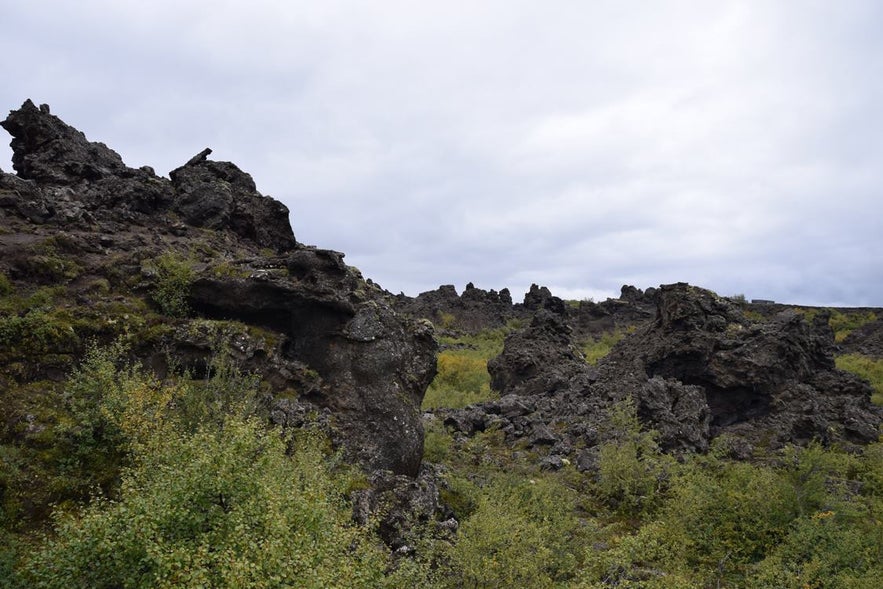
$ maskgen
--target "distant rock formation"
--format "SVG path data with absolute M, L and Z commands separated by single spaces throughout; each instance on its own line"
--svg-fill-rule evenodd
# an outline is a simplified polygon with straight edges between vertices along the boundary
M 813 440 L 862 444 L 876 441 L 883 411 L 870 403 L 871 389 L 865 381 L 833 367 L 833 334 L 823 313 L 810 324 L 794 311 L 785 311 L 770 321 L 752 323 L 736 305 L 705 290 L 681 283 L 663 286 L 652 294 L 657 304 L 655 318 L 624 338 L 596 368 L 585 363 L 575 348 L 571 329 L 561 315 L 541 309 L 528 327 L 507 336 L 503 353 L 488 364 L 493 386 L 502 398 L 459 410 L 439 410 L 447 425 L 467 435 L 493 427 L 501 429 L 511 441 L 533 446 L 547 445 L 553 455 L 569 455 L 596 445 L 609 407 L 632 396 L 642 421 L 659 432 L 660 446 L 669 451 L 706 451 L 711 440 L 727 433 L 739 441 L 734 452 L 741 458 L 749 458 L 753 444 L 776 448 L 788 443 L 804 444 Z
M 476 333 L 483 330 L 501 327 L 513 318 L 519 315 L 518 309 L 514 306 L 509 290 L 505 288 L 498 292 L 494 290 L 486 291 L 469 283 L 460 296 L 453 285 L 444 285 L 435 290 L 422 293 L 413 298 L 402 294 L 397 297 L 396 306 L 402 313 L 432 321 L 435 325 L 444 329 L 456 329 L 472 333 Z

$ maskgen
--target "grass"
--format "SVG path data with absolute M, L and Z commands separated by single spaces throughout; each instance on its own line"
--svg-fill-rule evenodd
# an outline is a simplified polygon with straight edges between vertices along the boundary
M 624 338 L 627 334 L 633 332 L 634 327 L 626 329 L 619 329 L 609 332 L 604 332 L 596 339 L 585 342 L 581 345 L 581 349 L 588 363 L 594 365 L 602 358 L 610 352 L 614 345 Z
M 487 330 L 474 335 L 466 335 L 440 338 L 442 344 L 449 347 L 438 355 L 438 373 L 426 393 L 422 406 L 424 410 L 435 408 L 462 408 L 472 404 L 497 398 L 497 393 L 490 388 L 490 376 L 487 370 L 487 361 L 502 353 L 505 336 L 518 326 L 515 323 L 503 328 Z
M 875 313 L 870 311 L 866 312 L 849 312 L 845 313 L 840 311 L 833 310 L 829 322 L 835 334 L 835 342 L 840 343 L 854 330 L 866 324 L 876 321 L 877 317 Z
M 874 390 L 871 401 L 876 405 L 883 406 L 883 359 L 875 359 L 859 354 L 848 354 L 837 357 L 835 360 L 837 367 L 867 379 L 870 383 Z

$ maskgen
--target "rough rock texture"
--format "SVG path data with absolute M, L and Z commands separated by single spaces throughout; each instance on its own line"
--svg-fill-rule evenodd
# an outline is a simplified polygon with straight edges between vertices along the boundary
M 571 331 L 563 317 L 547 311 L 538 312 L 528 327 L 507 337 L 503 353 L 489 363 L 493 387 L 500 391 L 501 399 L 460 410 L 438 412 L 448 426 L 467 435 L 496 426 L 512 441 L 526 442 L 527 447 L 549 446 L 551 455 L 567 455 L 597 444 L 609 406 L 631 395 L 643 422 L 659 431 L 661 447 L 671 451 L 705 451 L 713 438 L 727 433 L 740 439 L 742 456 L 749 456 L 751 444 L 775 448 L 787 443 L 803 444 L 815 439 L 828 443 L 867 443 L 876 440 L 883 411 L 869 403 L 871 390 L 867 382 L 833 367 L 833 334 L 822 312 L 810 324 L 794 311 L 782 312 L 772 320 L 754 323 L 737 306 L 711 292 L 684 284 L 662 286 L 653 296 L 658 301 L 655 319 L 621 341 L 596 368 L 586 365 L 575 351 Z M 576 464 L 592 462 L 579 454 Z
M 127 226 L 149 224 L 155 215 L 169 211 L 178 213 L 187 225 L 229 231 L 260 246 L 282 252 L 292 249 L 297 245 L 288 220 L 288 209 L 281 203 L 258 193 L 250 176 L 229 162 L 213 162 L 206 159 L 211 150 L 205 150 L 181 167 L 171 173 L 172 181 L 159 177 L 147 166 L 137 169 L 127 167 L 118 154 L 103 144 L 88 141 L 84 134 L 50 113 L 46 104 L 38 108 L 28 99 L 19 110 L 13 111 L 0 125 L 12 135 L 13 164 L 18 176 L 3 175 L 0 186 L 6 193 L 0 197 L 0 206 L 13 209 L 33 223 L 97 230 L 108 233 L 126 230 Z
M 818 313 L 811 324 L 795 311 L 784 311 L 770 321 L 754 323 L 747 319 L 738 306 L 707 291 L 682 284 L 661 287 L 656 321 L 617 346 L 601 367 L 602 378 L 611 381 L 620 375 L 624 364 L 639 365 L 648 379 L 661 378 L 664 382 L 695 387 L 702 391 L 709 416 L 709 437 L 731 432 L 756 442 L 763 440 L 776 444 L 788 442 L 805 443 L 813 439 L 829 442 L 837 440 L 864 443 L 876 440 L 881 412 L 869 403 L 871 388 L 856 377 L 834 368 L 833 336 L 825 313 Z M 656 422 L 653 407 L 644 407 L 643 418 Z M 671 406 L 674 411 L 681 401 L 674 398 Z
M 382 471 L 375 472 L 370 481 L 370 487 L 353 493 L 354 513 L 354 520 L 362 525 L 376 524 L 379 535 L 386 544 L 401 554 L 413 552 L 414 548 L 407 543 L 417 540 L 422 526 L 431 521 L 435 521 L 437 530 L 456 531 L 458 524 L 451 512 L 444 507 L 440 499 L 438 474 L 431 465 L 424 465 L 415 478 L 397 475 Z
M 435 344 L 431 325 L 425 322 L 404 322 L 392 309 L 380 290 L 367 285 L 356 271 L 343 263 L 341 253 L 300 247 L 286 259 L 287 276 L 255 274 L 247 278 L 200 277 L 192 285 L 189 299 L 193 308 L 204 316 L 219 319 L 233 319 L 284 334 L 283 356 L 297 360 L 321 375 L 322 385 L 301 393 L 301 398 L 331 411 L 335 423 L 353 456 L 373 468 L 385 468 L 397 473 L 416 474 L 422 457 L 422 431 L 419 408 L 425 391 L 435 374 Z
M 863 325 L 849 333 L 843 341 L 841 345 L 843 351 L 849 353 L 859 353 L 870 357 L 879 359 L 883 358 L 883 318 L 876 321 Z
M 624 285 L 621 289 L 621 296 L 617 299 L 610 299 L 597 303 L 590 301 L 580 301 L 577 307 L 567 309 L 567 316 L 568 324 L 572 327 L 575 338 L 580 341 L 594 337 L 601 333 L 629 327 L 635 325 L 644 323 L 652 319 L 655 313 L 657 288 L 648 288 L 646 292 L 629 285 Z
M 230 162 L 217 162 L 206 159 L 212 150 L 206 149 L 183 166 L 169 173 L 176 196 L 172 208 L 190 225 L 212 229 L 230 228 L 238 235 L 280 252 L 294 249 L 296 242 L 288 221 L 288 209 L 280 202 L 260 195 L 251 176 Z
M 491 376 L 491 386 L 495 390 L 520 396 L 550 394 L 570 387 L 575 379 L 594 372 L 586 363 L 584 358 L 573 343 L 570 329 L 563 316 L 541 308 L 527 329 L 517 331 L 507 337 L 503 353 L 488 362 L 488 371 Z
M 416 476 L 424 449 L 419 407 L 425 390 L 435 373 L 435 343 L 430 323 L 404 318 L 392 308 L 392 297 L 345 264 L 341 253 L 304 246 L 295 241 L 285 205 L 258 193 L 251 177 L 231 163 L 210 161 L 207 149 L 170 174 L 171 180 L 156 176 L 150 168 L 131 169 L 110 148 L 87 140 L 84 135 L 29 100 L 0 123 L 12 136 L 14 176 L 0 172 L 0 270 L 10 281 L 7 288 L 27 298 L 41 286 L 52 286 L 50 306 L 22 308 L 21 321 L 44 315 L 59 324 L 36 342 L 0 342 L 0 390 L 63 379 L 77 362 L 90 339 L 108 341 L 123 336 L 133 342 L 133 354 L 160 373 L 168 370 L 167 355 L 197 377 L 207 372 L 212 356 L 224 347 L 240 369 L 259 373 L 274 395 L 273 420 L 284 425 L 301 425 L 311 417 L 329 425 L 337 442 L 369 470 L 384 469 L 398 475 Z M 179 317 L 164 316 L 156 294 L 163 279 L 157 260 L 171 254 L 190 272 L 185 288 L 186 311 Z M 18 414 L 2 416 L 15 422 L 30 410 L 25 405 Z
M 536 312 L 543 310 L 561 315 L 572 329 L 574 338 L 578 341 L 583 341 L 596 337 L 605 332 L 628 327 L 651 320 L 654 315 L 656 289 L 651 288 L 644 292 L 632 286 L 623 286 L 620 298 L 607 300 L 597 303 L 588 300 L 580 301 L 574 306 L 553 295 L 547 287 L 532 284 L 521 303 L 513 303 L 508 289 L 485 291 L 468 283 L 461 296 L 457 294 L 456 288 L 452 285 L 444 285 L 433 291 L 424 292 L 413 298 L 402 294 L 396 296 L 396 308 L 402 313 L 429 320 L 443 329 L 474 334 L 484 330 L 503 327 L 515 320 L 528 323 Z
M 509 290 L 504 288 L 499 292 L 493 290 L 485 291 L 469 283 L 460 296 L 453 285 L 444 285 L 433 291 L 424 292 L 413 298 L 402 294 L 396 297 L 396 306 L 398 310 L 409 315 L 426 319 L 446 329 L 456 329 L 472 333 L 504 326 L 507 322 L 520 314 L 514 305 Z

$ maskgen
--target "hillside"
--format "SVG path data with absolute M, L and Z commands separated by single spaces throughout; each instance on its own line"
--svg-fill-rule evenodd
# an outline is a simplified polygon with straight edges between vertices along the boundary
M 0 124 L 12 137 L 14 174 L 0 173 L 0 587 L 413 587 L 610 587 L 875 586 L 883 577 L 883 446 L 879 443 L 882 393 L 881 309 L 815 309 L 745 303 L 682 283 L 645 290 L 624 286 L 619 300 L 571 302 L 535 284 L 518 304 L 509 293 L 448 286 L 415 297 L 393 296 L 344 262 L 345 254 L 298 243 L 283 204 L 258 192 L 253 178 L 232 163 L 213 161 L 207 148 L 164 178 L 148 167 L 129 168 L 111 148 L 90 140 L 42 106 L 27 101 Z

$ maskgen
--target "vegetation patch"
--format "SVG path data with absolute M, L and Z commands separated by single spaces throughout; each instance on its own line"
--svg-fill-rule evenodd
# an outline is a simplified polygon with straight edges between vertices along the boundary
M 845 354 L 835 358 L 836 366 L 840 369 L 851 372 L 869 381 L 874 390 L 872 397 L 872 401 L 877 405 L 883 406 L 883 359 L 874 359 L 861 354 Z
M 462 408 L 471 404 L 493 399 L 498 396 L 490 387 L 490 376 L 487 370 L 487 362 L 502 353 L 504 338 L 513 328 L 508 327 L 500 329 L 486 330 L 475 335 L 465 335 L 457 337 L 442 337 L 440 342 L 447 348 L 438 355 L 438 373 L 426 392 L 423 403 L 423 409 L 442 407 L 453 408 Z
M 835 334 L 835 342 L 840 343 L 854 330 L 866 324 L 871 323 L 877 320 L 876 314 L 872 311 L 862 312 L 842 312 L 838 310 L 833 310 L 829 319 L 829 323 Z
M 595 365 L 602 358 L 609 354 L 614 345 L 624 338 L 627 334 L 634 332 L 634 327 L 624 329 L 617 329 L 613 331 L 603 333 L 596 339 L 590 340 L 582 344 L 581 349 L 586 360 L 590 364 Z
M 173 317 L 185 317 L 189 312 L 187 299 L 195 274 L 191 261 L 175 253 L 166 253 L 149 262 L 148 267 L 155 275 L 155 279 L 151 293 L 152 299 L 164 314 Z

